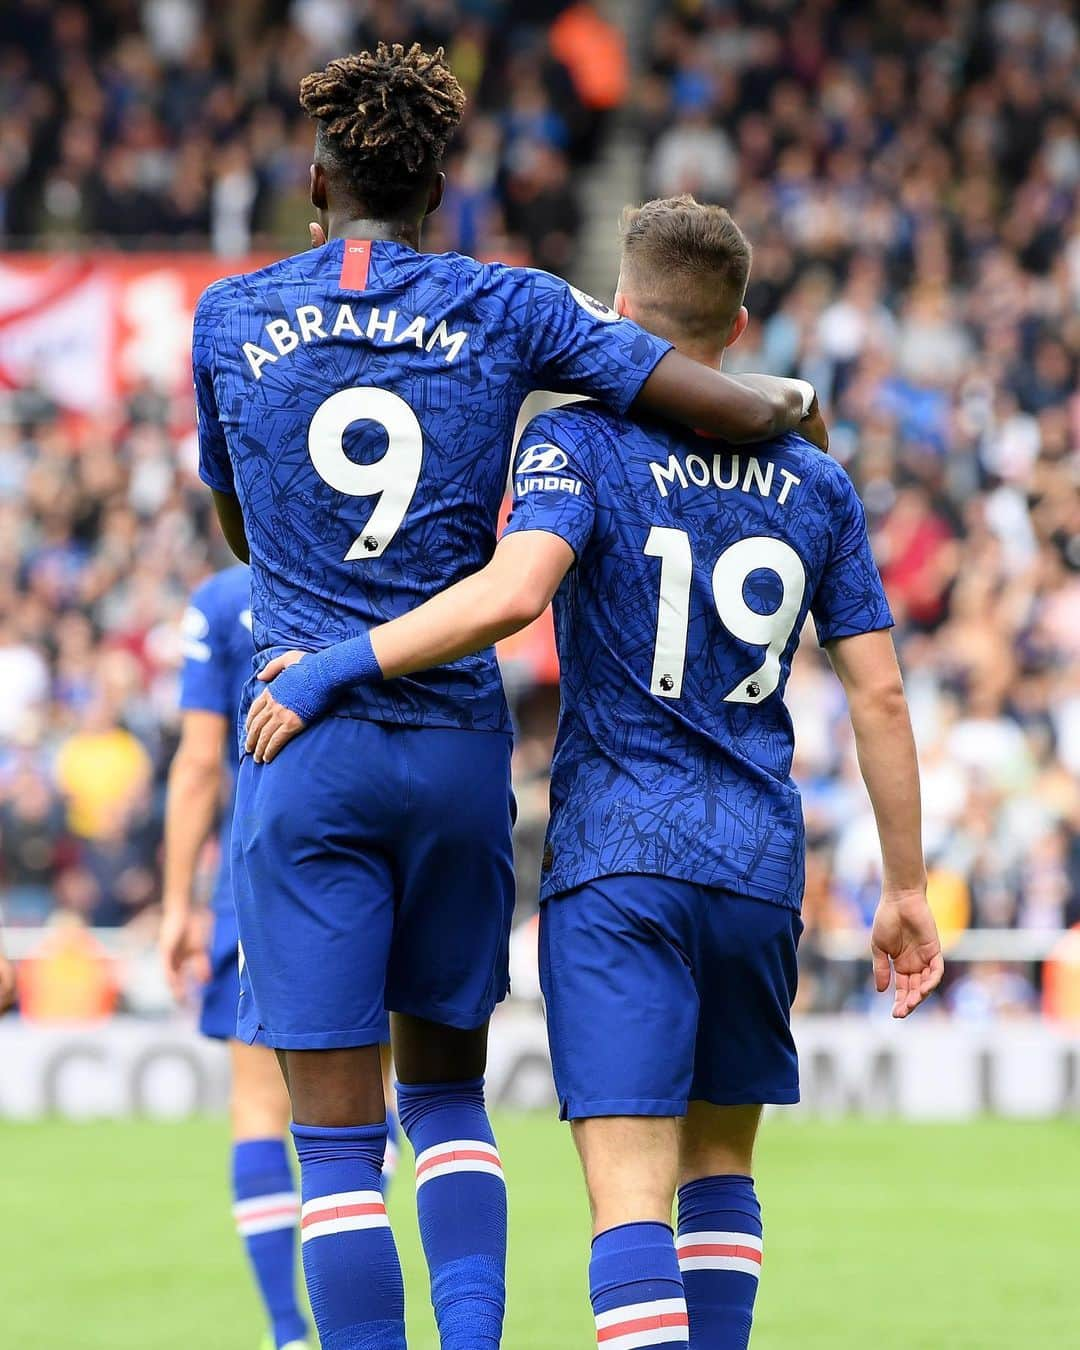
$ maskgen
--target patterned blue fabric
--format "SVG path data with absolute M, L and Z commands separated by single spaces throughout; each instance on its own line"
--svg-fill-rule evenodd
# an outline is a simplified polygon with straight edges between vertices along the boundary
M 253 652 L 251 611 L 249 603 L 250 573 L 246 566 L 238 564 L 208 578 L 192 594 L 182 621 L 182 655 L 179 704 L 182 710 L 206 711 L 222 715 L 231 721 L 236 714 L 244 686 L 251 674 Z M 235 744 L 230 736 L 228 752 L 233 769 L 237 758 Z
M 688 1312 L 691 1350 L 747 1350 L 751 1335 L 754 1307 L 760 1279 L 763 1231 L 760 1205 L 751 1176 L 728 1174 L 700 1178 L 683 1185 L 678 1192 L 678 1247 Z
M 322 1350 L 406 1350 L 403 1281 L 397 1250 L 381 1196 L 381 1177 L 388 1132 L 386 1124 L 346 1127 L 319 1127 L 294 1122 L 291 1128 L 300 1165 L 302 1198 L 301 1253 L 309 1299 Z
M 669 346 L 546 273 L 479 263 L 456 254 L 424 255 L 396 243 L 374 242 L 364 289 L 342 288 L 345 241 L 339 240 L 253 273 L 217 282 L 203 294 L 195 316 L 193 350 L 201 476 L 213 489 L 238 495 L 250 548 L 255 646 L 263 659 L 291 647 L 315 651 L 402 613 L 484 564 L 493 552 L 515 421 L 525 396 L 535 388 L 577 390 L 625 411 Z M 489 650 L 441 669 L 383 686 L 354 688 L 337 706 L 336 713 L 408 724 L 504 730 L 510 725 L 494 655 Z
M 534 418 L 522 439 L 515 467 L 515 501 L 508 532 L 540 529 L 568 541 L 579 559 L 554 599 L 562 675 L 562 712 L 553 769 L 551 817 L 541 891 L 548 898 L 600 876 L 634 872 L 684 878 L 797 909 L 802 893 L 804 832 L 798 791 L 790 778 L 794 736 L 782 694 L 806 615 L 813 614 L 820 641 L 890 627 L 892 620 L 869 545 L 862 507 L 843 468 L 795 435 L 740 450 L 658 424 L 637 424 L 590 404 L 575 404 Z
M 236 565 L 208 578 L 193 592 L 182 622 L 182 661 L 179 705 L 182 710 L 211 712 L 225 717 L 230 724 L 225 746 L 228 773 L 234 780 L 239 756 L 237 740 L 231 732 L 245 686 L 251 675 L 253 651 L 249 598 L 251 574 L 246 566 Z M 219 827 L 221 865 L 213 893 L 213 907 L 218 914 L 228 911 L 226 926 L 236 933 L 228 868 L 232 814 L 231 805 L 222 812 Z M 226 991 L 237 989 L 237 975 L 224 969 L 221 976 Z M 228 1032 L 223 1034 L 235 1035 L 235 997 Z M 228 947 L 228 937 L 215 936 L 215 948 Z
M 420 1232 L 430 1274 L 431 1294 L 442 1350 L 500 1350 L 506 1299 L 507 1205 L 506 1188 L 484 1097 L 483 1078 L 456 1082 L 397 1085 L 397 1100 L 401 1123 L 416 1156 L 416 1200 Z
M 289 1215 L 289 1199 L 295 1204 L 293 1178 L 284 1139 L 276 1137 L 234 1141 L 232 1149 L 232 1186 L 238 1225 L 272 1332 L 274 1346 L 278 1348 L 306 1340 L 308 1328 L 297 1302 L 295 1274 L 298 1212 L 294 1218 Z M 267 1221 L 251 1223 L 249 1216 L 261 1208 L 265 1211 L 280 1210 Z

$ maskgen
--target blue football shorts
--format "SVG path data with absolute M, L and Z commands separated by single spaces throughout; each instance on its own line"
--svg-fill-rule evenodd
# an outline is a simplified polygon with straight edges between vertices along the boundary
M 342 717 L 326 717 L 294 740 L 269 764 L 258 765 L 246 754 L 240 764 L 232 837 L 233 881 L 242 947 L 239 1037 L 285 1050 L 364 1046 L 388 1040 L 388 1010 L 467 1030 L 481 1026 L 508 991 L 508 946 L 514 899 L 509 735 L 476 731 L 409 727 Z
M 797 982 L 796 952 L 803 925 L 796 911 L 690 882 L 658 876 L 634 874 L 600 878 L 543 903 L 540 918 L 540 965 L 555 1083 L 563 1119 L 613 1115 L 683 1116 L 690 1100 L 728 1106 L 799 1101 L 798 1061 L 789 1023 Z
M 240 989 L 237 918 L 228 878 L 229 869 L 226 864 L 222 869 L 212 902 L 213 922 L 209 952 L 210 975 L 201 992 L 199 1028 L 203 1035 L 218 1040 L 236 1039 L 237 1033 L 237 1013 Z

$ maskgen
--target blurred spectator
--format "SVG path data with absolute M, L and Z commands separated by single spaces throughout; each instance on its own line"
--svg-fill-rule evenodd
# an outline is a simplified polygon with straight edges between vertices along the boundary
M 305 0 L 213 7 L 191 0 L 88 6 L 20 0 L 0 7 L 0 233 L 9 244 L 108 234 L 124 244 L 214 245 L 227 253 L 303 237 L 311 130 L 296 109 L 296 79 L 342 48 L 381 38 L 445 43 L 473 103 L 452 155 L 446 204 L 430 223 L 430 245 L 569 269 L 585 229 L 579 188 L 600 137 L 639 134 L 643 193 L 691 190 L 729 205 L 754 243 L 750 328 L 728 365 L 810 377 L 830 404 L 834 448 L 857 482 L 891 598 L 923 767 L 926 844 L 944 928 L 1065 930 L 1080 921 L 1080 89 L 1080 27 L 1069 0 L 831 3 L 827 0 L 701 0 L 655 6 L 639 70 L 626 79 L 626 43 L 590 5 Z M 187 591 L 223 557 L 204 490 L 178 447 L 190 433 L 191 406 L 148 384 L 100 423 L 68 419 L 32 388 L 0 396 L 0 886 L 13 923 L 35 921 L 53 907 L 92 922 L 150 922 L 156 891 L 161 779 L 174 734 L 175 626 Z M 836 680 L 808 640 L 788 685 L 809 840 L 801 1007 L 853 1008 L 866 1002 L 865 965 L 828 960 L 830 934 L 868 923 L 881 882 L 877 842 Z M 512 656 L 508 669 L 518 719 L 519 893 L 523 914 L 535 904 L 556 700 L 549 671 Z M 1033 987 L 1008 968 L 958 969 L 948 1002 L 962 1016 L 1029 1010 Z M 1044 999 L 1075 1008 L 1075 957 L 1047 967 Z
M 113 960 L 80 920 L 69 914 L 57 919 L 32 954 L 19 963 L 17 976 L 20 1013 L 25 1019 L 42 1022 L 86 1022 L 106 1018 L 116 1009 L 119 997 L 119 985 Z
M 40 652 L 31 644 L 22 640 L 13 623 L 0 620 L 0 687 L 5 692 L 0 704 L 0 741 L 9 740 L 28 729 L 28 723 L 34 711 L 47 699 L 49 688 L 48 668 Z
M 971 1021 L 985 1021 L 1001 1017 L 1027 1016 L 1034 1012 L 1037 1006 L 1034 988 L 1021 971 L 991 962 L 980 962 L 974 964 L 949 987 L 946 1000 L 949 1010 L 959 1018 Z
M 5 921 L 9 924 L 41 923 L 49 915 L 55 903 L 54 888 L 63 860 L 71 851 L 63 805 L 47 778 L 33 764 L 25 764 L 12 778 L 8 797 L 0 806 L 0 876 L 3 880 Z
M 531 257 L 565 269 L 573 260 L 579 223 L 576 170 L 594 157 L 611 113 L 626 97 L 628 78 L 625 36 L 591 5 L 458 5 L 432 0 L 404 0 L 394 7 L 377 0 L 313 0 L 214 7 L 199 0 L 144 0 L 142 4 L 74 5 L 57 0 L 14 0 L 0 7 L 0 241 L 15 244 L 89 236 L 131 247 L 207 247 L 233 258 L 257 248 L 295 248 L 305 237 L 307 172 L 313 131 L 297 105 L 297 80 L 336 55 L 384 40 L 444 45 L 472 98 L 453 156 L 476 181 L 474 147 L 488 162 L 483 172 L 486 214 L 509 204 L 516 175 L 519 211 L 508 253 L 535 246 Z M 479 233 L 472 213 L 460 211 L 437 225 L 440 247 L 484 250 L 503 240 L 499 231 Z M 549 223 L 521 231 L 522 216 L 536 197 Z M 547 148 L 567 158 L 544 159 Z
M 87 707 L 80 728 L 68 736 L 59 747 L 56 765 L 57 781 L 67 801 L 69 827 L 74 835 L 86 840 L 98 840 L 112 837 L 118 821 L 133 814 L 135 805 L 144 795 L 150 777 L 151 763 L 146 750 L 130 732 L 118 725 L 103 699 Z
M 1044 968 L 1042 1009 L 1045 1016 L 1059 1022 L 1080 1025 L 1080 925 L 1073 927 L 1062 937 Z

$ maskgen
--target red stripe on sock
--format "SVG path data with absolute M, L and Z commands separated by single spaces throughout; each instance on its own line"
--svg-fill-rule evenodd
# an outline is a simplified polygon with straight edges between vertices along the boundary
M 339 283 L 341 289 L 363 291 L 367 285 L 371 253 L 371 241 L 347 239 L 344 245 L 343 257 Z
M 602 1344 L 606 1341 L 637 1332 L 659 1330 L 669 1328 L 689 1328 L 688 1314 L 684 1312 L 674 1312 L 633 1319 L 597 1330 L 597 1341 Z
M 298 1212 L 299 1206 L 294 1204 L 260 1209 L 242 1213 L 236 1216 L 238 1224 L 243 1224 L 270 1218 L 295 1216 Z
M 432 1168 L 456 1161 L 482 1161 L 501 1169 L 501 1164 L 498 1158 L 491 1154 L 475 1150 L 457 1150 L 447 1152 L 428 1159 L 417 1167 L 415 1176 L 419 1177 Z
M 754 1248 L 739 1245 L 717 1244 L 698 1244 L 694 1245 L 681 1245 L 676 1249 L 679 1259 L 706 1256 L 736 1257 L 753 1261 L 761 1265 L 763 1259 L 762 1252 Z
M 385 1205 L 380 1203 L 367 1203 L 333 1207 L 312 1212 L 303 1217 L 301 1221 L 301 1229 L 306 1228 L 314 1224 L 335 1219 L 367 1215 L 386 1214 Z

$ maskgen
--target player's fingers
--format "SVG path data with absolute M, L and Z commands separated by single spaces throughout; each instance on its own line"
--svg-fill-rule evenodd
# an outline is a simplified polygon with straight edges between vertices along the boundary
M 267 743 L 264 753 L 264 762 L 270 762 L 293 737 L 300 728 L 293 728 L 284 724 L 277 725 Z
M 167 984 L 174 999 L 179 1002 L 183 1000 L 184 988 L 182 969 L 182 962 L 177 951 L 170 951 L 167 955 L 164 962 L 164 969 Z
M 15 994 L 15 975 L 13 965 L 5 959 L 0 958 L 0 1012 L 5 1011 L 14 1002 Z
M 260 764 L 265 762 L 265 752 L 277 724 L 277 716 L 280 710 L 274 707 L 266 715 L 259 726 L 253 754 L 255 762 Z
M 890 965 L 888 955 L 881 949 L 873 944 L 872 951 L 875 985 L 877 992 L 882 993 L 888 991 L 890 980 Z
M 269 691 L 263 690 L 253 702 L 249 708 L 246 720 L 246 726 L 250 728 L 254 719 L 266 708 L 269 700 Z
M 204 948 L 192 953 L 188 963 L 188 968 L 191 978 L 200 985 L 204 985 L 209 981 L 211 973 L 211 965 L 208 953 Z
M 303 651 L 291 650 L 272 659 L 258 674 L 258 679 L 265 683 L 269 683 L 279 674 L 299 662 L 304 656 Z
M 908 997 L 910 986 L 910 977 L 897 969 L 895 976 L 895 995 L 892 1015 L 896 1018 L 903 1018 L 907 1015 L 908 1007 Z
M 312 248 L 320 247 L 327 242 L 325 233 L 320 224 L 316 222 L 309 222 L 309 237 Z
M 941 983 L 944 973 L 944 961 L 942 955 L 939 951 L 932 959 L 922 977 L 921 991 L 924 998 L 929 996 Z
M 268 697 L 258 710 L 253 709 L 248 718 L 245 746 L 249 752 L 254 752 L 261 733 L 267 722 L 273 716 L 273 703 Z

